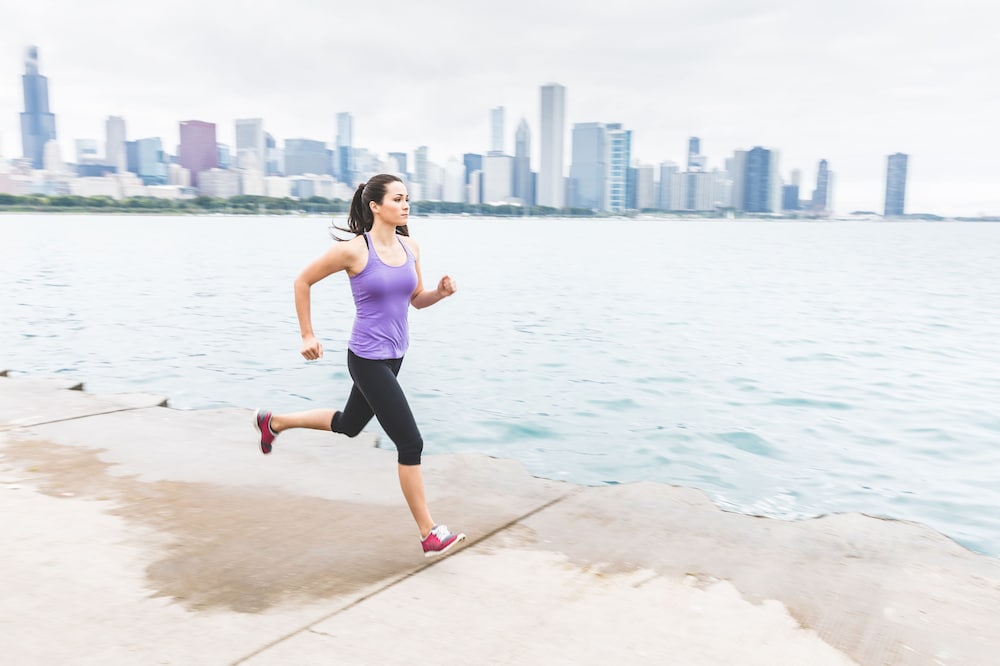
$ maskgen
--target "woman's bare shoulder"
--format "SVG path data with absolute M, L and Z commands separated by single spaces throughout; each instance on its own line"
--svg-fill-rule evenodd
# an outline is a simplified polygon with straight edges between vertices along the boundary
M 409 236 L 405 236 L 399 235 L 400 238 L 406 245 L 412 251 L 415 253 L 419 252 L 419 245 L 416 240 Z

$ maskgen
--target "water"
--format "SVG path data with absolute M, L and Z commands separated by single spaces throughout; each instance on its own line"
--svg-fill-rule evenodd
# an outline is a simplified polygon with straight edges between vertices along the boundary
M 428 288 L 446 271 L 458 282 L 458 295 L 424 311 L 411 311 L 412 346 L 400 375 L 430 452 L 471 451 L 520 460 L 536 475 L 592 485 L 647 480 L 701 488 L 726 509 L 793 519 L 846 510 L 920 521 L 976 551 L 1000 556 L 1000 413 L 1000 261 L 1000 224 L 501 219 L 413 219 L 411 227 L 422 248 L 423 276 Z M 327 350 L 320 363 L 301 360 L 291 280 L 330 243 L 327 218 L 38 216 L 0 215 L 0 365 L 23 374 L 81 379 L 92 392 L 146 391 L 167 396 L 176 408 L 265 405 L 278 410 L 341 406 L 350 385 L 344 358 L 353 309 L 345 275 L 334 275 L 313 289 L 314 325 Z

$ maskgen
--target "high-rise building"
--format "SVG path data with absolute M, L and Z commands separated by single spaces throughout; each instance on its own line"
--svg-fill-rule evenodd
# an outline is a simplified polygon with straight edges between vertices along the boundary
M 604 211 L 606 207 L 608 164 L 607 128 L 603 123 L 595 122 L 574 124 L 572 131 L 570 178 L 570 207 Z
M 541 87 L 540 159 L 540 167 L 539 171 L 536 198 L 538 205 L 563 209 L 565 201 L 565 179 L 563 171 L 566 104 L 566 88 L 560 84 L 550 83 Z
M 353 157 L 353 116 L 347 112 L 339 112 L 336 118 L 337 128 L 335 166 L 335 172 L 340 181 L 351 186 L 356 186 L 355 167 Z
M 60 146 L 56 140 L 50 140 L 43 148 L 43 168 L 49 172 L 61 174 L 66 172 L 65 164 L 62 158 Z
M 271 134 L 265 131 L 264 136 L 266 155 L 266 166 L 265 173 L 269 176 L 277 176 L 284 173 L 284 149 L 277 146 L 277 142 Z
M 152 185 L 167 184 L 167 172 L 162 149 L 161 139 L 157 137 L 138 139 L 134 142 L 136 158 L 136 173 L 145 185 Z
M 420 200 L 428 200 L 429 171 L 428 167 L 429 163 L 428 146 L 419 146 L 414 152 L 414 181 L 420 188 Z
M 526 120 L 522 118 L 517 128 L 515 136 L 515 144 L 513 186 L 513 196 L 521 201 L 523 205 L 529 206 L 533 205 L 532 178 L 530 166 L 530 131 Z
M 126 143 L 127 143 L 126 126 L 125 119 L 120 116 L 109 116 L 106 121 L 105 164 L 115 168 L 118 173 L 123 173 L 128 170 Z
M 44 165 L 44 150 L 46 143 L 56 139 L 55 116 L 49 109 L 49 102 L 47 78 L 39 73 L 38 48 L 31 45 L 26 51 L 25 62 L 25 73 L 22 77 L 25 110 L 20 115 L 22 138 L 23 156 L 31 160 L 33 169 L 41 169 Z
M 216 138 L 216 125 L 212 123 L 194 120 L 180 122 L 180 141 L 178 157 L 178 163 L 190 172 L 191 186 L 198 187 L 198 173 L 218 167 L 218 150 Z
M 778 155 L 776 151 L 757 146 L 746 153 L 742 182 L 742 206 L 735 206 L 745 212 L 760 213 L 771 213 L 779 211 L 781 192 L 781 184 L 778 175 Z
M 655 184 L 655 170 L 653 165 L 637 164 L 634 170 L 635 176 L 634 180 L 635 186 L 635 202 L 634 207 L 639 210 L 653 209 L 657 207 L 658 199 Z
M 505 149 L 504 142 L 505 111 L 503 105 L 490 110 L 491 124 L 491 138 L 490 151 L 503 153 Z
M 228 144 L 220 143 L 216 143 L 217 161 L 217 165 L 220 169 L 227 170 L 233 166 L 232 161 L 232 156 L 230 148 Z
M 723 184 L 727 180 L 724 172 L 717 171 L 679 171 L 674 167 L 669 174 L 670 182 L 670 204 L 668 209 L 678 211 L 707 211 L 714 210 L 724 205 L 725 191 Z M 661 165 L 661 180 L 664 176 L 664 166 Z M 661 198 L 663 185 L 661 182 Z
M 745 183 L 745 171 L 747 154 L 746 150 L 738 149 L 734 153 L 732 158 L 726 160 L 725 167 L 731 184 L 730 199 L 727 205 L 735 210 L 742 210 L 743 206 Z
M 897 153 L 887 157 L 887 163 L 884 212 L 885 217 L 894 216 L 901 216 L 905 214 L 905 198 L 908 164 L 908 154 Z
M 408 156 L 406 152 L 390 152 L 388 156 L 390 160 L 395 160 L 400 175 L 405 178 L 408 178 Z
M 96 139 L 75 139 L 76 157 L 76 161 L 78 164 L 95 162 L 99 160 L 98 145 Z
M 831 178 L 832 174 L 829 170 L 827 160 L 824 159 L 819 162 L 817 173 L 816 187 L 812 195 L 811 208 L 816 211 L 827 211 L 832 209 L 831 184 Z
M 797 184 L 788 184 L 782 186 L 782 211 L 796 211 L 800 210 L 800 186 Z
M 462 155 L 465 168 L 466 185 L 470 190 L 467 197 L 469 203 L 481 203 L 483 200 L 482 181 L 483 163 L 483 155 L 474 153 L 466 153 Z M 473 182 L 473 174 L 478 174 L 475 178 L 475 182 Z
M 688 143 L 687 171 L 702 171 L 706 163 L 705 157 L 700 152 L 700 137 L 690 137 Z
M 482 203 L 493 204 L 508 203 L 512 195 L 513 175 L 513 168 L 514 162 L 513 158 L 498 151 L 492 151 L 485 156 L 483 161 L 482 184 Z
M 464 202 L 466 199 L 466 177 L 464 164 L 454 157 L 450 157 L 444 168 L 444 180 L 442 196 L 443 201 L 450 202 Z
M 235 119 L 236 157 L 236 164 L 239 168 L 258 171 L 265 173 L 267 166 L 267 151 L 262 118 L 253 118 L 249 119 Z
M 679 168 L 677 164 L 668 161 L 660 164 L 660 175 L 658 205 L 659 209 L 664 210 L 671 210 L 675 209 L 672 193 L 673 178 L 675 174 L 679 173 Z
M 606 190 L 606 209 L 612 212 L 622 212 L 628 208 L 630 199 L 629 184 L 629 170 L 631 159 L 631 130 L 625 130 L 619 122 L 606 125 L 608 152 Z
M 285 176 L 305 174 L 323 175 L 327 173 L 329 168 L 329 155 L 325 143 L 321 141 L 315 140 L 298 138 L 298 139 L 285 139 Z

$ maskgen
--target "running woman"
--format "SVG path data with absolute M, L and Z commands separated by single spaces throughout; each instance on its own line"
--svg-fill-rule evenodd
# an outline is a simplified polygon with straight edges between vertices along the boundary
M 443 276 L 434 290 L 424 290 L 420 268 L 420 249 L 408 232 L 409 197 L 404 183 L 395 175 L 379 174 L 357 188 L 350 207 L 347 230 L 355 235 L 353 239 L 338 242 L 304 269 L 294 282 L 295 305 L 302 339 L 301 355 L 309 361 L 321 358 L 324 351 L 311 326 L 311 286 L 336 272 L 347 271 L 357 312 L 348 346 L 347 366 L 354 383 L 343 410 L 318 409 L 284 415 L 258 409 L 253 422 L 260 434 L 260 449 L 265 454 L 270 453 L 277 434 L 294 427 L 330 431 L 354 437 L 375 417 L 398 450 L 398 477 L 406 501 L 419 530 L 425 557 L 443 554 L 466 538 L 464 534 L 450 532 L 446 526 L 434 524 L 427 504 L 421 468 L 422 438 L 397 377 L 409 343 L 408 307 L 426 308 L 455 293 L 456 286 L 452 277 Z

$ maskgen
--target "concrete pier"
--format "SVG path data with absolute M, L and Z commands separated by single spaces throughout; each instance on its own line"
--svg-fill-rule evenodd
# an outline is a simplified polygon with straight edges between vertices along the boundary
M 424 472 L 434 518 L 470 536 L 465 545 L 444 559 L 426 561 L 397 483 L 394 452 L 375 448 L 372 435 L 350 438 L 300 430 L 281 434 L 270 457 L 260 455 L 249 409 L 173 410 L 161 395 L 93 395 L 72 382 L 0 376 L 0 510 L 4 539 L 0 581 L 0 662 L 7 664 L 580 664 L 1000 664 L 1000 561 L 969 552 L 926 526 L 848 514 L 791 522 L 723 512 L 700 491 L 654 484 L 583 487 L 531 477 L 518 463 L 477 455 L 425 453 Z

